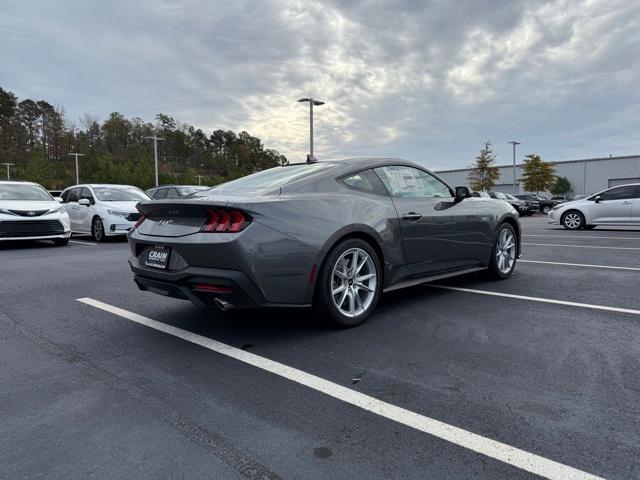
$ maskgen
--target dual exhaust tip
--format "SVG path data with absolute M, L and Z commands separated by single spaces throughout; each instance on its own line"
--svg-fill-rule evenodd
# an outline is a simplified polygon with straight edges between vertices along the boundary
M 215 306 L 220 310 L 225 312 L 230 310 L 234 308 L 234 305 L 227 301 L 218 297 L 215 297 L 214 302 Z

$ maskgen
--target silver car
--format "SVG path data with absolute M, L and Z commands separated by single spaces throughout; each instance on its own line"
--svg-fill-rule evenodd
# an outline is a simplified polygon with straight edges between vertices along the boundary
M 503 279 L 511 276 L 520 252 L 520 228 L 517 213 L 508 203 L 491 199 L 471 197 L 467 187 L 453 188 L 431 172 L 412 162 L 393 159 L 348 159 L 275 167 L 207 190 L 188 200 L 141 202 L 137 207 L 142 216 L 128 236 L 132 255 L 129 261 L 138 288 L 160 294 L 189 300 L 198 305 L 215 306 L 223 310 L 251 307 L 312 307 L 321 316 L 345 328 L 361 324 L 373 311 L 382 293 L 432 280 L 488 269 L 493 278 Z
M 548 223 L 561 225 L 570 230 L 585 229 L 591 229 L 599 225 L 640 225 L 640 184 L 629 184 L 611 188 L 597 193 L 585 198 L 560 204 L 552 208 L 548 215 Z

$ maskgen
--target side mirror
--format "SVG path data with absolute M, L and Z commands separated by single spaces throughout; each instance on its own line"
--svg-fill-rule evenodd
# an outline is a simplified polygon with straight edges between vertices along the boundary
M 455 201 L 458 202 L 462 200 L 471 196 L 470 190 L 465 186 L 459 186 L 455 188 Z
M 80 198 L 78 202 L 79 205 L 90 206 L 91 203 L 89 199 L 85 198 Z
M 601 198 L 599 195 L 594 198 L 595 203 L 600 203 L 601 199 Z
M 60 197 L 54 197 L 54 200 L 59 203 L 63 203 L 63 199 Z

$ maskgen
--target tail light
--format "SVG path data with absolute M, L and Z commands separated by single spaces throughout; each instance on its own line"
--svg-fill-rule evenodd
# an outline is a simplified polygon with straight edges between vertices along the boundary
M 241 231 L 250 223 L 251 219 L 246 214 L 239 210 L 229 209 L 207 209 L 208 219 L 206 223 L 201 227 L 201 232 L 215 232 L 236 233 Z
M 132 228 L 133 230 L 137 229 L 144 220 L 145 220 L 146 216 L 143 214 L 142 213 L 139 219 L 138 219 Z

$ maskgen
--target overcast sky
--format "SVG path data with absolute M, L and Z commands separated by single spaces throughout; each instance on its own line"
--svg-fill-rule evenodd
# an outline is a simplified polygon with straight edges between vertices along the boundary
M 540 2 L 511 0 L 471 1 L 270 1 L 210 0 L 168 1 L 2 0 L 0 7 L 0 86 L 23 98 L 43 99 L 64 107 L 72 122 L 86 112 L 104 119 L 112 110 L 151 121 L 159 111 L 208 131 L 215 129 L 247 130 L 292 159 L 303 159 L 308 147 L 308 110 L 295 99 L 311 95 L 328 103 L 316 109 L 316 156 L 322 159 L 337 156 L 392 156 L 416 160 L 433 169 L 468 167 L 484 140 L 492 140 L 500 164 L 511 163 L 510 139 L 520 140 L 519 154 L 535 152 L 550 160 L 640 153 L 640 0 L 566 1 Z

